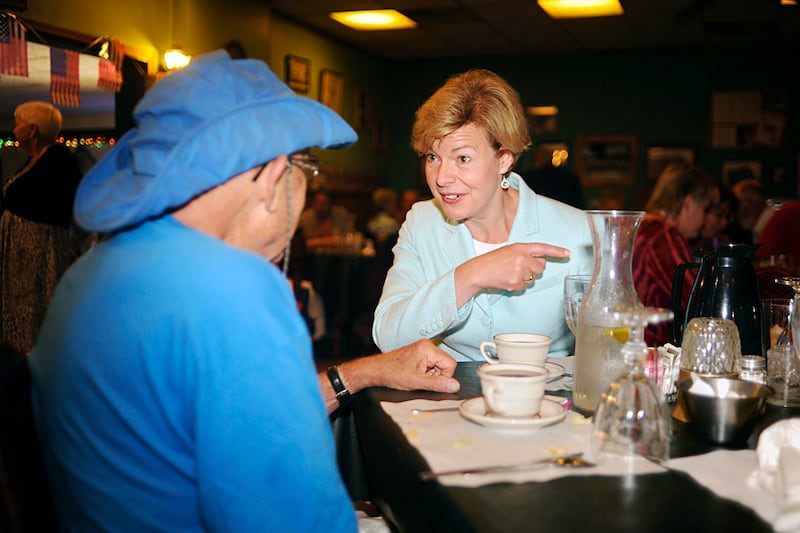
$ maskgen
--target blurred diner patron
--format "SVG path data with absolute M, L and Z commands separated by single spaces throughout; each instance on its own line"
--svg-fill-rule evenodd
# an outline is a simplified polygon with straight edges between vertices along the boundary
M 762 183 L 754 178 L 746 178 L 735 183 L 732 189 L 739 202 L 736 218 L 732 221 L 728 231 L 734 242 L 754 243 L 760 231 L 766 223 L 773 211 L 770 205 Z
M 274 263 L 284 257 L 304 203 L 306 188 L 318 168 L 306 151 L 312 147 L 343 147 L 356 141 L 355 132 L 337 115 L 317 102 L 297 96 L 259 60 L 233 60 L 222 50 L 195 58 L 189 66 L 155 83 L 134 109 L 135 125 L 85 177 L 76 195 L 75 220 L 84 228 L 107 236 L 70 268 L 59 285 L 29 362 L 32 372 L 34 415 L 62 531 L 356 531 L 356 516 L 337 468 L 329 414 L 363 387 L 376 386 L 456 392 L 455 361 L 426 341 L 393 352 L 352 360 L 317 376 L 312 358 L 309 331 L 299 314 L 287 280 Z
M 80 251 L 77 233 L 71 231 L 73 198 L 82 174 L 77 160 L 65 145 L 55 142 L 62 128 L 62 113 L 49 103 L 34 101 L 18 105 L 14 113 L 15 126 L 13 133 L 23 151 L 29 155 L 24 165 L 2 185 L 0 225 L 0 337 L 20 352 L 27 354 L 33 346 L 38 331 L 59 278 Z
M 528 186 L 539 194 L 547 196 L 570 205 L 579 209 L 585 209 L 586 205 L 582 187 L 578 176 L 566 167 L 565 163 L 558 159 L 559 165 L 554 165 L 554 149 L 543 144 L 535 150 L 533 156 L 533 168 L 522 176 Z
M 388 188 L 379 188 L 372 192 L 372 201 L 376 211 L 374 215 L 367 221 L 367 233 L 379 244 L 383 244 L 395 238 L 399 229 L 400 224 L 397 218 L 399 206 L 397 193 L 393 190 Z
M 696 250 L 714 250 L 724 243 L 734 242 L 728 233 L 728 229 L 731 222 L 735 219 L 738 208 L 738 199 L 731 189 L 726 187 L 721 187 L 719 191 L 720 195 L 720 200 L 707 211 L 700 235 L 697 238 L 692 240 L 692 248 Z
M 333 204 L 333 199 L 330 193 L 323 190 L 318 190 L 311 195 L 311 205 L 303 211 L 300 217 L 299 226 L 303 231 L 308 247 L 335 245 L 345 235 L 354 231 L 354 215 L 342 206 Z
M 694 261 L 689 241 L 699 236 L 707 213 L 717 201 L 719 192 L 715 180 L 700 168 L 684 162 L 675 162 L 668 164 L 658 179 L 645 208 L 646 213 L 635 236 L 632 263 L 634 283 L 641 303 L 646 306 L 672 308 L 671 295 L 674 274 L 679 264 Z M 672 324 L 667 322 L 647 327 L 645 335 L 648 346 L 662 345 L 672 341 Z M 687 269 L 683 285 L 682 306 L 686 306 L 696 271 Z
M 757 238 L 756 242 L 759 246 L 755 254 L 757 258 L 771 259 L 780 263 L 789 270 L 800 275 L 800 237 L 798 233 L 800 229 L 800 200 L 795 199 L 783 202 L 770 218 Z
M 421 200 L 419 191 L 415 188 L 406 188 L 402 193 L 400 199 L 400 210 L 398 220 L 402 223 L 405 219 L 406 215 L 415 203 Z
M 513 169 L 521 153 L 530 145 L 528 126 L 518 93 L 503 79 L 488 70 L 471 70 L 452 77 L 417 109 L 411 144 L 424 162 L 425 177 L 434 199 L 414 204 L 400 230 L 394 262 L 388 274 L 375 315 L 373 338 L 382 351 L 392 349 L 422 337 L 433 339 L 458 360 L 482 360 L 478 344 L 501 332 L 534 332 L 552 337 L 551 356 L 565 356 L 572 350 L 574 338 L 566 327 L 563 311 L 563 278 L 568 274 L 592 272 L 591 237 L 584 212 L 533 192 Z

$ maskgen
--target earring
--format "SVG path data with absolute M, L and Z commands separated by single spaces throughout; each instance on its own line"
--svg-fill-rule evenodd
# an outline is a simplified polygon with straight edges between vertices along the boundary
M 510 187 L 510 183 L 506 175 L 503 175 L 500 184 L 501 189 L 506 190 Z

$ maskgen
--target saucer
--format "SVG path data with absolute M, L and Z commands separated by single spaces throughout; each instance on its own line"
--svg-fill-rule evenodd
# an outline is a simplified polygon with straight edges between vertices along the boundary
M 567 411 L 563 405 L 551 400 L 543 399 L 539 415 L 525 418 L 507 418 L 499 417 L 489 414 L 485 405 L 483 397 L 473 397 L 462 402 L 459 409 L 460 414 L 465 418 L 480 425 L 494 429 L 511 430 L 525 430 L 545 427 L 562 421 L 566 416 Z
M 548 372 L 548 377 L 547 382 L 551 382 L 557 379 L 561 378 L 566 371 L 565 367 L 561 364 L 550 361 L 545 361 L 545 368 Z

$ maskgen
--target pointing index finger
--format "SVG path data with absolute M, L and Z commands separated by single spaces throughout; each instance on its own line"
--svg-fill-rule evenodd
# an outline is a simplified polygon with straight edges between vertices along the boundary
M 534 257 L 542 257 L 565 258 L 571 256 L 571 251 L 568 249 L 563 247 L 542 243 L 530 243 L 529 254 Z

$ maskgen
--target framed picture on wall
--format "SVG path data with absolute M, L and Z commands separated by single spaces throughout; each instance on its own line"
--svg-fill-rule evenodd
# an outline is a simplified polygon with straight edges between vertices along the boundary
M 306 93 L 309 88 L 311 63 L 309 59 L 304 58 L 292 55 L 286 55 L 286 82 L 289 87 L 296 91 Z
M 354 91 L 354 104 L 353 127 L 358 131 L 366 130 L 370 125 L 373 119 L 372 116 L 372 101 L 370 95 L 363 89 L 359 88 Z
M 738 182 L 747 179 L 751 179 L 762 180 L 762 163 L 758 160 L 744 160 L 740 161 L 723 161 L 722 174 L 723 185 L 732 186 Z
M 600 137 L 578 137 L 576 150 L 577 168 L 582 184 L 590 186 L 615 185 L 629 185 L 635 183 L 636 163 L 636 140 L 634 136 L 604 136 Z
M 320 74 L 320 90 L 319 101 L 330 108 L 338 114 L 342 115 L 342 110 L 344 87 L 344 78 L 342 74 L 328 69 L 323 69 Z
M 670 163 L 677 162 L 684 162 L 690 164 L 694 164 L 695 160 L 695 148 L 688 146 L 669 146 L 658 145 L 648 147 L 646 151 L 647 175 L 647 179 L 651 181 L 656 181 L 663 171 Z

